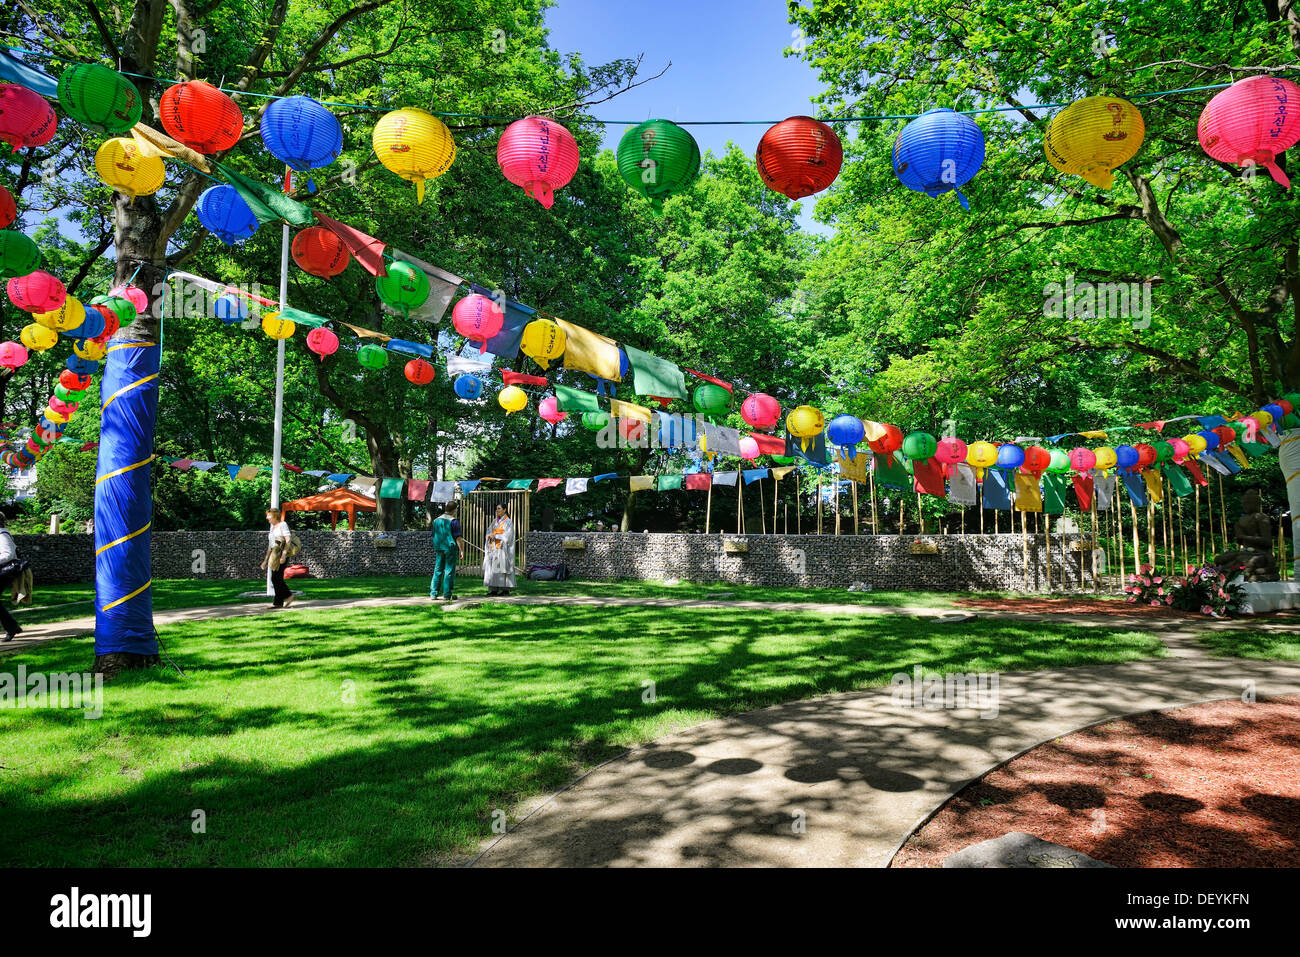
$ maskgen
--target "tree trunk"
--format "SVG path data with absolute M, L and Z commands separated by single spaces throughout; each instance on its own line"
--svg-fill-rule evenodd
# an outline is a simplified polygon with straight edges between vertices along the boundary
M 391 436 L 386 432 L 373 427 L 367 427 L 367 444 L 370 454 L 371 465 L 376 475 L 376 509 L 377 529 L 382 532 L 398 531 L 403 528 L 403 500 L 379 497 L 379 487 L 383 477 L 393 478 L 401 475 L 401 466 Z

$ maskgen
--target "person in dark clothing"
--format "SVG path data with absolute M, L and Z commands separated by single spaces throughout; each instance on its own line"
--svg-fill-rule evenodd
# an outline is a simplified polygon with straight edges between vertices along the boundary
M 22 561 L 18 556 L 16 544 L 6 525 L 4 518 L 0 515 L 0 599 L 2 598 L 2 590 L 9 587 L 14 578 L 22 571 Z M 16 620 L 0 600 L 0 626 L 4 629 L 5 635 L 2 641 L 10 641 L 22 631 Z
M 457 562 L 463 553 L 463 543 L 461 525 L 456 517 L 457 503 L 453 501 L 445 504 L 444 513 L 434 520 L 432 528 L 435 558 L 434 571 L 430 586 L 430 598 L 436 601 L 451 600 Z

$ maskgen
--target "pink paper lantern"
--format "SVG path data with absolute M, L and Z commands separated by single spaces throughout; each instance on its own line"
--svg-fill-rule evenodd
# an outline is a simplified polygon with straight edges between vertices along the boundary
M 121 285 L 110 290 L 109 295 L 126 299 L 132 303 L 138 315 L 142 313 L 148 308 L 148 297 L 144 291 L 132 285 Z
M 567 418 L 567 413 L 558 410 L 558 399 L 554 396 L 547 396 L 541 400 L 538 407 L 540 417 L 549 423 L 556 424 Z
M 335 353 L 339 347 L 339 339 L 333 331 L 324 327 L 318 327 L 311 330 L 306 337 L 306 343 L 309 350 L 323 358 Z
M 1092 450 L 1082 447 L 1078 447 L 1071 450 L 1069 454 L 1069 459 L 1071 467 L 1077 472 L 1083 473 L 1092 470 L 1096 465 L 1096 455 Z
M 10 278 L 7 283 L 7 293 L 11 302 L 20 309 L 33 314 L 51 312 L 61 307 L 66 299 L 66 291 L 62 282 L 47 272 L 38 270 L 27 275 Z
M 780 418 L 781 407 L 778 401 L 770 395 L 763 393 L 753 393 L 744 400 L 741 407 L 741 414 L 744 421 L 753 428 L 760 429 L 770 429 L 776 425 Z
M 62 415 L 70 416 L 75 413 L 79 405 L 78 403 L 70 403 L 60 399 L 56 396 L 51 396 L 48 403 L 50 409 Z
M 1276 163 L 1276 157 L 1300 140 L 1300 87 L 1288 80 L 1269 76 L 1257 76 L 1239 81 L 1216 94 L 1205 106 L 1198 121 L 1198 137 L 1207 154 L 1219 161 L 1249 168 L 1253 163 L 1263 166 L 1278 183 L 1289 189 L 1291 181 Z
M 29 356 L 28 350 L 20 344 L 10 341 L 0 343 L 0 365 L 13 371 L 25 364 L 28 360 Z
M 967 444 L 961 439 L 954 437 L 945 437 L 938 440 L 935 457 L 940 463 L 946 465 L 955 465 L 965 461 L 968 453 Z
M 1190 453 L 1190 446 L 1186 441 L 1180 438 L 1171 438 L 1167 441 L 1173 450 L 1174 461 L 1180 463 L 1185 460 Z
M 14 151 L 25 147 L 42 146 L 49 142 L 56 132 L 57 122 L 54 111 L 44 97 L 29 88 L 16 84 L 2 83 L 0 87 L 0 140 L 10 144 Z
M 469 340 L 481 343 L 480 353 L 486 351 L 486 342 L 500 332 L 504 321 L 504 313 L 494 300 L 480 294 L 471 294 L 459 300 L 453 309 L 453 325 L 457 333 Z
M 758 458 L 760 453 L 757 441 L 751 437 L 745 436 L 740 439 L 739 444 L 740 454 L 743 459 L 751 461 Z
M 579 163 L 579 150 L 575 139 L 567 129 L 551 120 L 539 117 L 526 117 L 509 125 L 502 134 L 497 146 L 497 160 L 504 176 L 549 210 L 554 203 L 553 191 L 567 185 L 576 173 Z

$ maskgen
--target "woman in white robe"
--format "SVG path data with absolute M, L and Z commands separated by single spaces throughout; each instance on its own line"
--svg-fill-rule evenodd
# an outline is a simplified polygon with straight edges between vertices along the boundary
M 515 532 L 512 521 L 504 505 L 497 505 L 495 518 L 488 530 L 485 542 L 483 566 L 484 583 L 490 595 L 508 595 L 516 585 L 514 557 Z

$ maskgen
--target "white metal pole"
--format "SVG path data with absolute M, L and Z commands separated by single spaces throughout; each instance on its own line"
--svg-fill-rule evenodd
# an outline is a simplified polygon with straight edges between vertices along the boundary
M 271 508 L 280 507 L 280 493 L 285 358 L 285 339 L 278 339 L 277 347 L 276 383 L 274 416 Z M 279 292 L 279 302 L 281 311 L 287 306 L 288 264 L 290 245 L 290 229 L 288 223 L 284 223 L 282 229 L 281 269 Z M 271 569 L 267 567 L 266 594 L 271 596 L 274 590 L 271 581 Z

